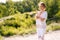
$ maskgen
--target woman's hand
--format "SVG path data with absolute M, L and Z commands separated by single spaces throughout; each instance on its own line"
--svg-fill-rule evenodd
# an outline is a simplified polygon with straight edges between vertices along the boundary
M 39 19 L 40 17 L 41 16 L 37 14 L 36 17 L 36 19 Z
M 45 19 L 45 18 L 40 17 L 39 19 L 43 22 Z
M 39 16 L 36 16 L 36 18 L 39 18 Z

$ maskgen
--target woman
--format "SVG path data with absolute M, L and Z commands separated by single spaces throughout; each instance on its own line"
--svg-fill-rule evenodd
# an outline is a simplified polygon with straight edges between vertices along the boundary
M 47 11 L 45 11 L 46 7 L 44 3 L 42 2 L 38 4 L 39 6 L 40 11 L 37 11 L 36 18 L 36 24 L 37 30 L 38 40 L 41 40 L 39 39 L 44 40 L 44 35 L 46 31 L 46 23 L 47 15 Z

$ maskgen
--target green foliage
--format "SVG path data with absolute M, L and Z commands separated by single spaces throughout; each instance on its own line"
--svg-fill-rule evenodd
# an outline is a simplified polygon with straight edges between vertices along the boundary
M 46 5 L 46 9 L 48 13 L 48 18 L 51 18 L 56 17 L 53 21 L 59 20 L 60 18 L 60 0 L 48 0 L 50 1 L 47 0 L 25 0 L 21 2 L 20 1 L 18 2 L 13 2 L 10 0 L 9 1 L 4 4 L 5 3 L 0 3 L 0 18 L 7 16 L 11 16 L 9 15 L 14 16 L 12 18 L 1 21 L 0 22 L 0 34 L 6 36 L 17 34 L 21 34 L 20 35 L 31 33 L 36 31 L 34 24 L 35 26 L 35 20 L 34 16 L 36 12 L 35 12 L 32 14 L 30 14 L 31 11 L 35 11 L 38 10 L 38 3 L 41 1 L 43 1 Z M 58 26 L 54 25 L 56 26 L 51 26 L 47 28 L 48 32 L 50 30 L 56 30 L 60 29 L 60 26 L 56 25 Z M 47 20 L 48 24 L 52 21 L 50 21 L 48 22 Z M 34 26 L 34 27 L 33 28 L 33 26 Z
M 11 26 L 2 26 L 1 29 L 1 35 L 5 36 L 9 36 L 15 34 L 17 34 L 18 30 L 17 32 L 17 29 Z
M 60 23 L 52 23 L 48 25 L 47 28 L 47 32 L 50 31 L 60 30 Z
M 0 40 L 3 40 L 3 38 L 0 34 Z
M 60 10 L 56 15 L 56 17 L 60 18 Z
M 50 1 L 46 0 L 24 0 L 21 2 L 22 1 L 17 2 L 13 2 L 11 0 L 7 1 L 4 5 L 4 3 L 0 3 L 0 18 L 6 16 L 13 15 L 17 13 L 18 12 L 22 12 L 20 13 L 27 12 L 36 11 L 38 8 L 38 3 L 42 1 L 43 2 L 46 4 L 46 9 L 48 12 L 48 16 L 49 14 L 48 18 L 50 18 L 55 17 L 55 16 L 60 10 L 60 0 L 56 1 L 58 0 L 48 0 Z
M 10 0 L 8 1 L 4 4 L 5 3 L 0 3 L 0 18 L 3 17 L 16 14 L 18 12 L 22 12 L 20 13 L 27 12 L 35 11 L 37 8 L 38 2 L 41 0 L 27 0 L 29 1 L 25 0 L 21 2 L 20 1 L 18 2 L 13 2 Z
M 6 12 L 7 10 L 6 6 L 0 4 L 0 18 L 5 16 L 6 15 L 7 16 Z
M 0 26 L 0 31 L 1 35 L 5 36 L 9 36 L 13 35 L 18 34 L 22 35 L 30 33 L 35 32 L 35 26 L 33 29 L 33 25 L 35 25 L 34 21 L 35 23 L 34 15 L 32 18 L 31 15 L 28 13 L 30 12 L 26 13 L 22 13 L 24 14 L 18 13 L 14 15 L 12 15 L 13 17 L 9 19 L 3 20 L 5 21 L 0 22 L 1 23 Z M 17 17 L 17 15 L 18 15 L 18 16 Z M 28 16 L 27 17 L 27 15 L 28 15 Z M 23 29 L 24 29 L 24 30 L 23 31 Z

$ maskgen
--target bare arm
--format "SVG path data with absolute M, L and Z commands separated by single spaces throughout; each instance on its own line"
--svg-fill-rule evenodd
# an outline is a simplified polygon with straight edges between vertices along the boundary
M 46 11 L 42 16 L 41 18 L 40 16 L 42 12 L 40 14 L 36 14 L 35 18 L 37 19 L 41 19 L 39 20 L 44 21 L 45 20 L 47 16 Z
M 38 18 L 42 21 L 45 21 L 43 20 L 47 19 L 47 12 L 45 12 L 42 16 L 42 17 Z
M 39 19 L 43 22 L 45 19 L 45 18 L 40 17 Z

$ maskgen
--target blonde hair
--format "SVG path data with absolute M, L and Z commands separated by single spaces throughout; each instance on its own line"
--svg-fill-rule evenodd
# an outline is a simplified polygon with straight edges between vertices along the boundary
M 39 2 L 38 5 L 39 6 L 43 5 L 41 6 L 45 7 L 46 7 L 46 6 L 44 2 Z

